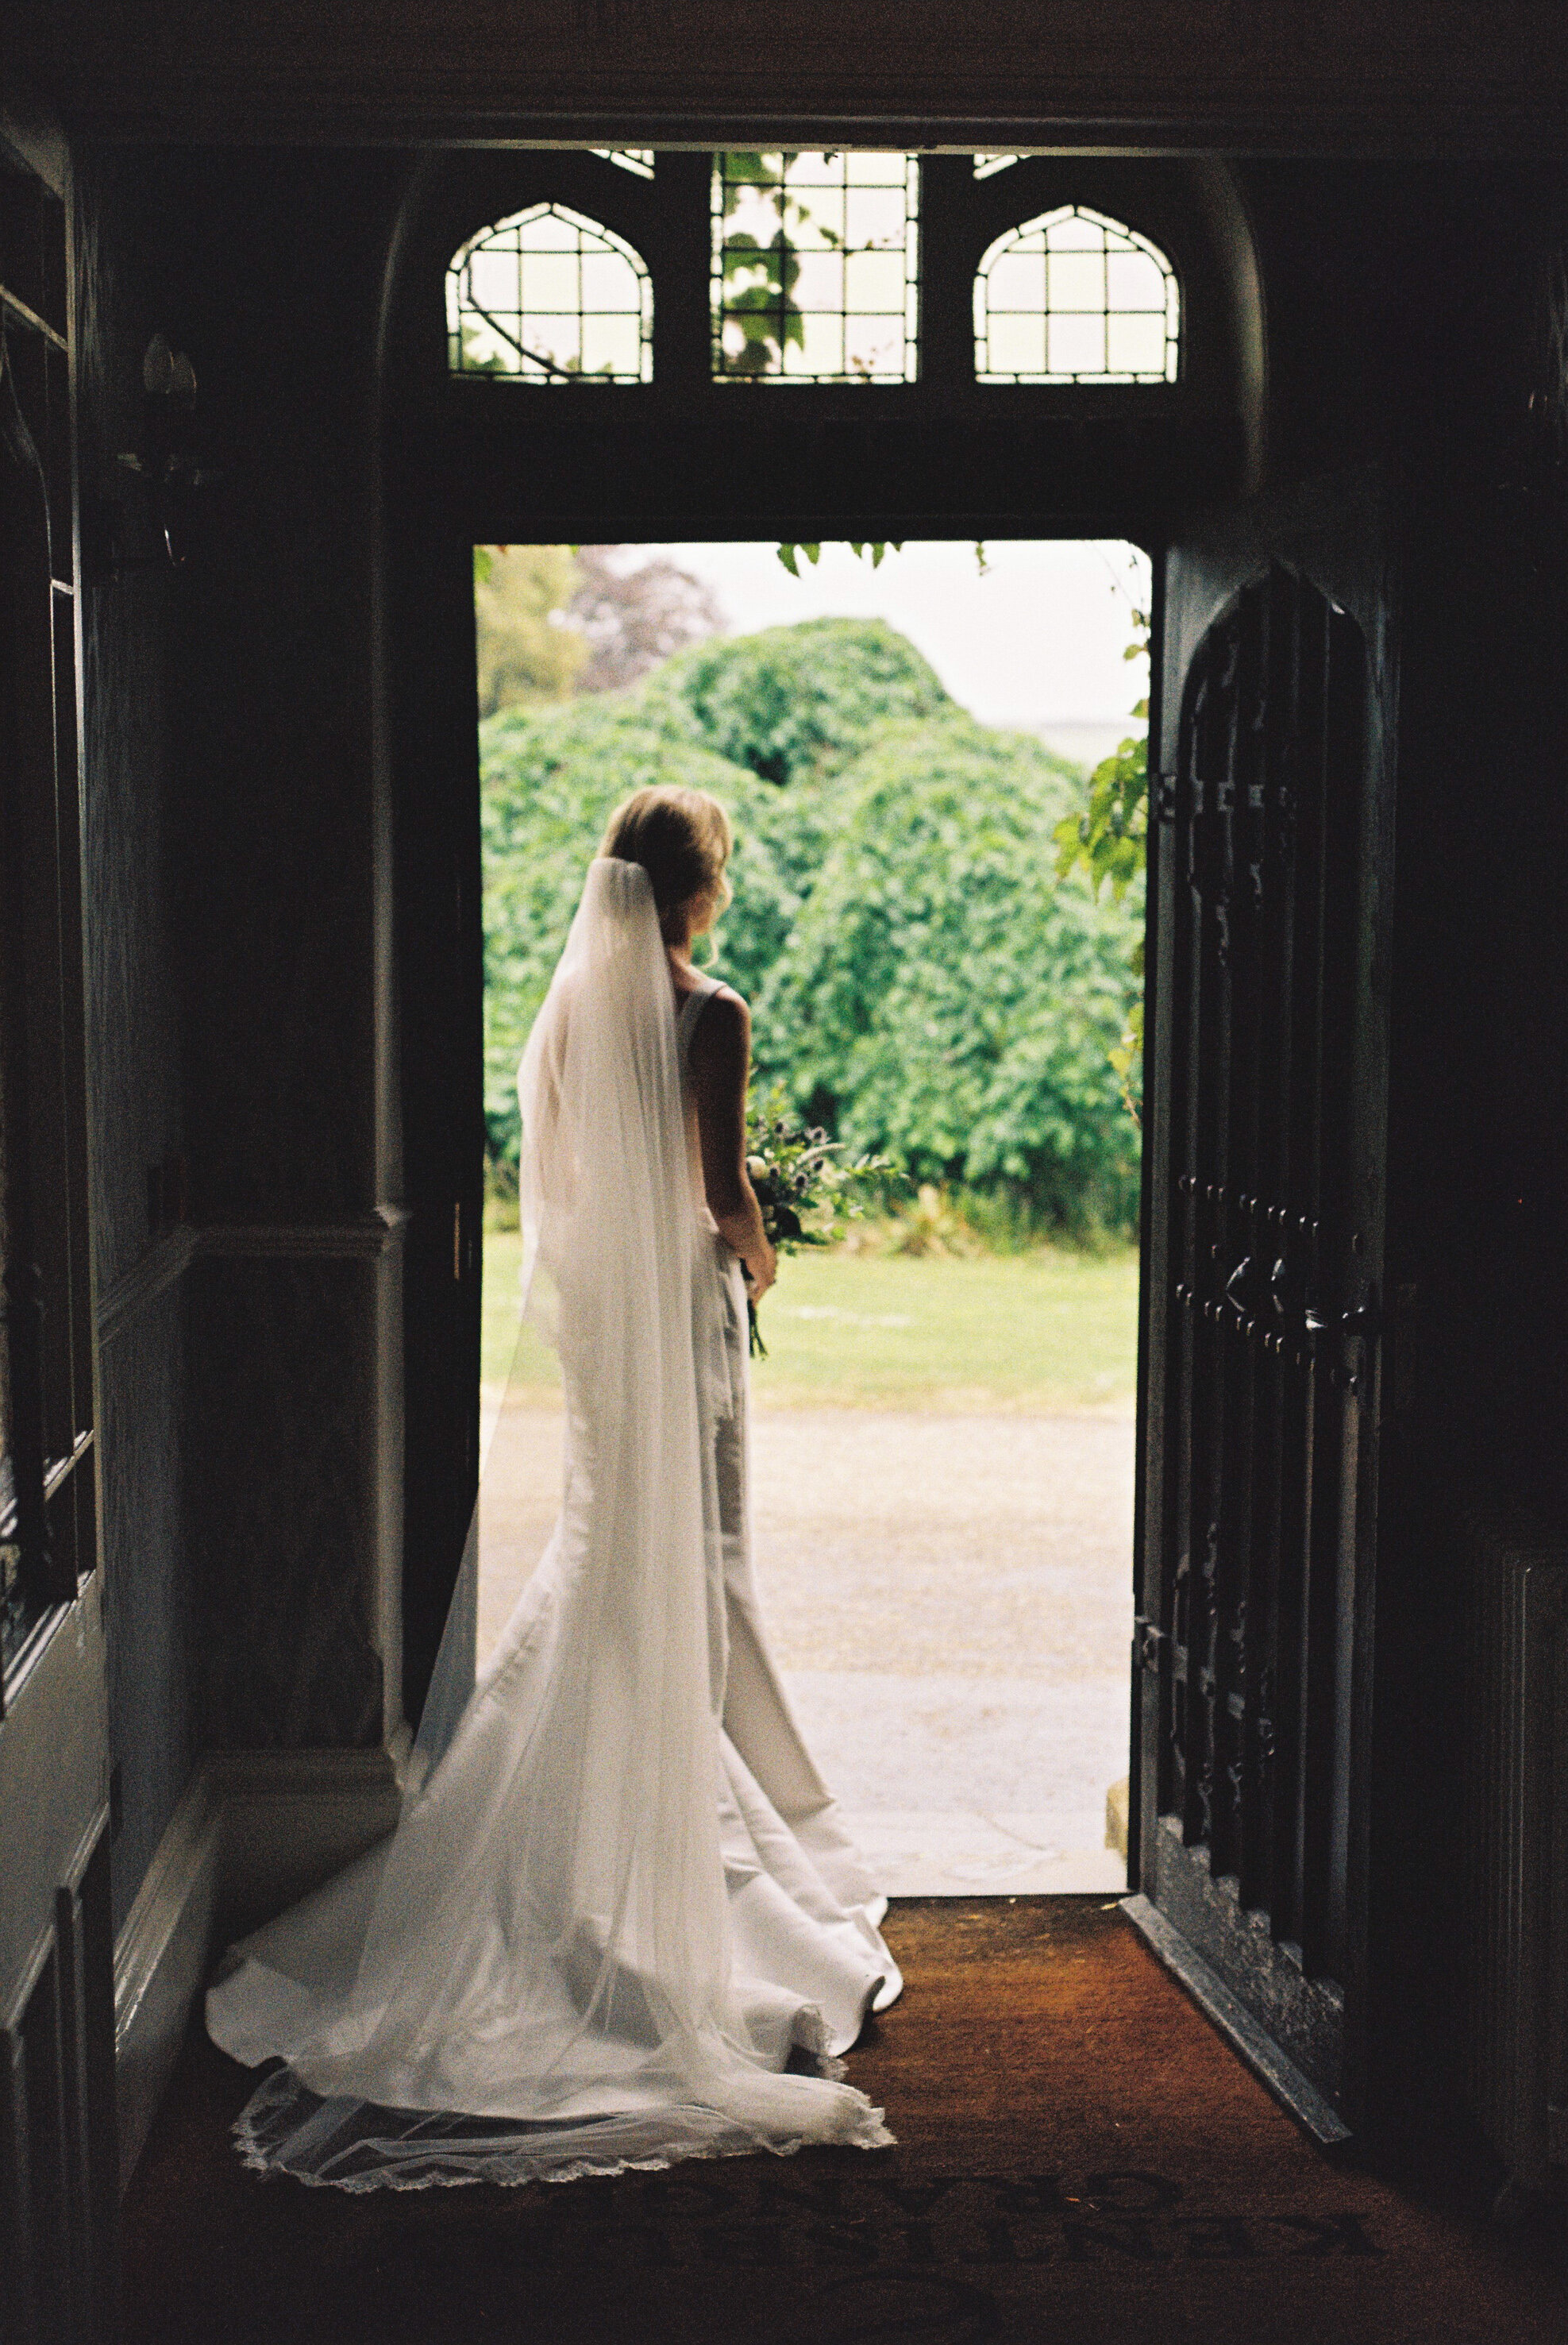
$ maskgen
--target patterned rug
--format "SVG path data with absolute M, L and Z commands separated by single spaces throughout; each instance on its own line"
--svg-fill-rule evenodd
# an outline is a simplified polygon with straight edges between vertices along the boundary
M 251 2079 L 201 2041 L 192 2042 L 125 2202 L 127 2345 L 1558 2345 L 1568 2331 L 1568 2280 L 1557 2249 L 1495 2232 L 1460 2202 L 1397 2184 L 1351 2155 L 1326 2158 L 1241 2067 L 1107 1900 L 1084 1898 L 913 1902 L 895 1906 L 887 1925 L 908 1989 L 849 2059 L 850 2078 L 884 2104 L 899 2144 L 892 2152 L 814 2151 L 791 2159 L 744 2158 L 563 2186 L 349 2195 L 245 2173 L 226 2137 Z

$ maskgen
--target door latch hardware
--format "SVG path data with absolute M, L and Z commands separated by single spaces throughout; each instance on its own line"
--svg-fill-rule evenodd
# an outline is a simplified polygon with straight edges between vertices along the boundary
M 1134 1668 L 1156 1673 L 1160 1666 L 1161 1649 L 1167 1641 L 1166 1631 L 1141 1617 L 1135 1618 L 1132 1658 Z
M 1251 1255 L 1245 1255 L 1231 1272 L 1226 1282 L 1223 1299 L 1244 1323 L 1249 1317 L 1247 1306 L 1237 1291 L 1251 1268 Z

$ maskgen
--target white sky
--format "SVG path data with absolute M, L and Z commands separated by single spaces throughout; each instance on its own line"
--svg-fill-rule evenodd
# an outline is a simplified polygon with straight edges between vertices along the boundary
M 1067 723 L 1118 723 L 1146 690 L 1147 665 L 1125 661 L 1131 606 L 1148 610 L 1150 574 L 1146 556 L 1126 543 L 1047 541 L 987 543 L 986 574 L 979 573 L 973 544 L 926 541 L 886 554 L 879 569 L 839 545 L 824 545 L 815 569 L 800 557 L 798 581 L 783 569 L 773 543 L 689 543 L 637 549 L 639 554 L 664 553 L 710 586 L 733 634 L 821 615 L 880 616 L 905 634 L 929 660 L 952 696 L 984 723 L 1027 726 Z

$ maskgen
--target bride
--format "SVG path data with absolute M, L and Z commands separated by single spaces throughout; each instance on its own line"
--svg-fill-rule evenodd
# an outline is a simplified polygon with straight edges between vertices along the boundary
M 888 2144 L 881 2112 L 845 2082 L 838 2056 L 902 1985 L 877 1926 L 885 1910 L 803 1743 L 761 1629 L 748 1538 L 746 1291 L 764 1293 L 776 1267 L 744 1162 L 750 1020 L 740 997 L 692 967 L 691 947 L 728 899 L 729 819 L 705 793 L 663 787 L 638 791 L 612 817 L 520 1069 L 526 1309 L 559 1350 L 567 1412 L 563 1504 L 553 1538 L 443 1749 L 430 1722 L 452 1712 L 453 1657 L 443 1649 L 393 1836 L 238 1948 L 206 2005 L 213 2040 L 248 2066 L 278 2058 L 236 2127 L 248 2163 L 348 2188 L 552 2178 L 811 2143 Z

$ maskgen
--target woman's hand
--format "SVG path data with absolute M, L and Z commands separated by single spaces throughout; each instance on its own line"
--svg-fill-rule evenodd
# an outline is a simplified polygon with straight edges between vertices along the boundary
M 764 1233 L 759 1244 L 754 1244 L 743 1256 L 745 1280 L 749 1295 L 754 1304 L 760 1300 L 775 1282 L 777 1272 L 777 1251 Z

